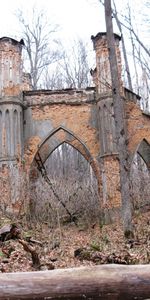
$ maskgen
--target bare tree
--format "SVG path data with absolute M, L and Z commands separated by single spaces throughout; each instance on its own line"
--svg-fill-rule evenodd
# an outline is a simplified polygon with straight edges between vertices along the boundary
M 67 87 L 82 88 L 89 86 L 91 82 L 90 71 L 88 60 L 88 57 L 87 46 L 82 39 L 77 39 L 79 40 L 75 41 L 73 45 L 70 53 L 64 52 L 64 57 L 62 67 L 64 72 L 64 76 Z
M 37 169 L 41 172 L 38 173 L 39 176 L 36 180 L 36 182 L 31 180 L 30 185 L 30 189 L 32 201 L 30 207 L 30 211 L 31 217 L 41 221 L 49 221 L 53 226 L 57 219 L 57 213 L 60 220 L 65 222 L 72 221 L 77 225 L 76 221 L 90 224 L 90 221 L 95 221 L 99 219 L 99 201 L 97 180 L 91 166 L 88 161 L 84 158 L 80 152 L 67 143 L 63 143 L 53 151 L 46 161 L 43 166 L 45 170 L 44 173 L 40 167 Z
M 64 89 L 65 87 L 64 77 L 60 66 L 58 63 L 55 67 L 51 68 L 47 67 L 45 70 L 43 77 L 43 87 L 46 89 L 52 90 L 57 89 Z
M 112 14 L 115 20 L 121 35 L 122 49 L 123 55 L 125 66 L 125 71 L 127 75 L 127 81 L 128 87 L 132 92 L 132 85 L 131 74 L 130 72 L 128 58 L 126 48 L 124 37 L 124 33 L 122 28 L 122 24 L 120 19 L 118 13 L 116 6 L 115 1 L 113 0 L 113 5 Z M 99 0 L 102 5 L 104 5 L 104 1 L 103 0 Z
M 132 56 L 134 67 L 136 83 L 135 86 L 135 91 L 141 95 L 142 97 L 141 101 L 142 107 L 144 110 L 148 108 L 149 96 L 150 93 L 148 81 L 150 80 L 150 67 L 149 65 L 150 51 L 149 49 L 140 38 L 138 34 L 133 25 L 131 10 L 130 6 L 128 4 L 128 13 L 123 23 L 124 28 L 128 30 L 129 32 L 130 40 L 131 42 Z
M 130 71 L 129 66 L 127 54 L 125 43 L 124 36 L 122 28 L 122 25 L 119 18 L 116 6 L 115 1 L 113 0 L 114 9 L 113 11 L 113 15 L 116 21 L 118 27 L 121 34 L 122 48 L 123 54 L 125 65 L 125 70 L 127 75 L 128 85 L 129 88 L 132 92 L 132 84 Z
M 138 153 L 136 153 L 133 159 L 130 172 L 130 177 L 132 188 L 132 204 L 135 211 L 138 210 L 142 211 L 143 210 L 145 209 L 147 205 L 149 205 L 150 185 L 150 176 L 148 168 L 146 164 L 142 158 Z
M 118 73 L 117 61 L 115 47 L 115 43 L 113 30 L 112 19 L 112 15 L 111 0 L 105 0 L 104 4 L 105 8 L 105 18 L 106 22 L 107 38 L 109 53 L 110 68 L 111 72 L 112 86 L 112 93 L 114 105 L 114 113 L 116 132 L 116 139 L 119 156 L 120 178 L 121 184 L 122 208 L 124 230 L 125 237 L 129 237 L 133 236 L 132 219 L 132 215 L 130 193 L 129 160 L 127 148 L 126 143 L 126 133 L 124 119 L 124 115 L 123 100 L 120 94 L 120 83 Z
M 127 75 L 127 80 L 128 88 L 136 93 L 140 94 L 141 98 L 140 104 L 142 109 L 145 110 L 149 110 L 149 99 L 150 91 L 149 87 L 150 73 L 149 59 L 150 55 L 150 48 L 145 39 L 143 33 L 141 38 L 140 35 L 140 30 L 138 33 L 137 22 L 135 22 L 136 18 L 131 9 L 131 5 L 127 0 L 127 8 L 124 14 L 120 14 L 115 4 L 115 0 L 113 0 L 112 14 L 115 20 L 122 37 L 122 50 L 124 59 L 125 67 L 125 71 Z M 143 19 L 142 25 L 142 32 L 146 24 L 149 24 L 149 19 Z M 148 13 L 150 7 L 149 3 L 145 1 L 142 6 L 145 7 Z M 128 44 L 128 48 L 126 48 L 125 43 L 124 37 L 125 35 Z M 132 67 L 131 71 L 131 75 L 129 68 L 129 61 Z M 104 5 L 104 0 L 98 1 Z M 141 29 L 141 23 L 140 26 Z M 131 79 L 132 76 L 132 81 Z
M 31 14 L 30 19 L 26 16 L 22 10 L 17 10 L 16 15 L 21 25 L 22 29 L 22 37 L 24 41 L 28 59 L 29 67 L 29 71 L 31 75 L 32 85 L 33 89 L 37 89 L 39 84 L 40 79 L 45 67 L 49 65 L 58 59 L 58 50 L 52 50 L 52 42 L 54 48 L 54 43 L 57 44 L 53 37 L 57 29 L 57 25 L 49 24 L 46 18 L 45 12 L 40 10 L 36 7 L 34 7 Z M 51 42 L 51 47 L 50 45 Z
M 68 47 L 67 50 L 62 46 L 60 50 L 61 55 L 61 59 L 58 63 L 56 67 L 55 71 L 49 69 L 47 75 L 45 79 L 45 84 L 47 88 L 55 89 L 58 88 L 84 88 L 88 86 L 90 86 L 91 82 L 90 69 L 88 59 L 88 52 L 86 43 L 81 39 L 79 38 L 72 43 L 71 48 Z M 52 85 L 53 82 L 53 87 Z

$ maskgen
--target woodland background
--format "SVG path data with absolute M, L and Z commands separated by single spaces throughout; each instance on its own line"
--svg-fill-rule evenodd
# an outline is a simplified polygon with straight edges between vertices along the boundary
M 118 223 L 107 227 L 99 225 L 99 198 L 97 188 L 97 181 L 92 168 L 79 152 L 65 143 L 55 150 L 46 161 L 45 167 L 54 189 L 61 201 L 57 201 L 54 193 L 41 176 L 37 182 L 35 197 L 36 203 L 34 215 L 20 215 L 20 220 L 26 236 L 31 235 L 41 240 L 44 246 L 39 252 L 46 267 L 49 261 L 53 262 L 56 267 L 75 266 L 79 264 L 89 264 L 115 262 L 134 263 L 149 263 L 149 213 L 142 215 L 149 207 L 150 181 L 149 171 L 145 163 L 139 155 L 135 155 L 130 173 L 130 183 L 132 194 L 131 200 L 134 213 L 135 239 L 127 243 L 122 233 L 122 224 Z M 59 29 L 59 25 L 53 24 L 48 20 L 44 11 L 35 6 L 32 10 L 32 17 L 29 21 L 23 10 L 16 10 L 16 16 L 22 29 L 21 36 L 25 42 L 24 53 L 24 70 L 30 73 L 32 89 L 44 89 L 85 88 L 93 85 L 90 73 L 94 63 L 94 58 L 89 50 L 87 41 L 81 38 L 73 41 L 68 48 L 55 36 Z M 150 113 L 149 89 L 150 73 L 150 48 L 149 41 L 146 37 L 149 32 L 149 17 L 150 5 L 147 1 L 142 1 L 146 12 L 138 17 L 127 0 L 124 14 L 118 10 L 117 1 L 112 1 L 112 10 L 114 26 L 122 37 L 121 48 L 123 64 L 122 77 L 125 87 L 141 96 L 139 103 L 142 110 Z M 32 269 L 31 262 L 27 263 L 28 259 L 26 259 L 20 250 L 22 246 L 13 242 L 15 246 L 9 244 L 5 246 L 15 248 L 11 257 L 4 258 L 5 252 L 1 251 L 1 270 L 5 272 L 20 270 L 20 262 L 26 265 L 27 270 Z M 1 224 L 10 220 L 10 215 L 5 215 L 4 206 L 1 212 Z M 86 251 L 81 251 L 80 262 L 74 253 L 77 247 L 83 249 L 86 244 Z M 77 225 L 69 219 L 62 202 L 75 218 Z M 104 10 L 104 3 L 99 0 L 99 9 Z M 93 251 L 97 251 L 97 258 L 95 259 Z M 112 239 L 112 230 L 115 232 Z M 119 242 L 119 254 L 117 251 Z

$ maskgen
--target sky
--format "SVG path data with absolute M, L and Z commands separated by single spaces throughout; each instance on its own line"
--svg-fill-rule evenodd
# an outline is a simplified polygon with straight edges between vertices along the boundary
M 56 39 L 61 39 L 63 43 L 62 44 L 68 49 L 68 45 L 71 45 L 71 42 L 79 37 L 86 41 L 88 43 L 88 51 L 91 57 L 93 57 L 95 61 L 93 47 L 91 39 L 91 35 L 96 35 L 98 32 L 105 31 L 105 25 L 104 10 L 103 6 L 99 2 L 99 0 L 0 0 L 0 37 L 4 36 L 8 36 L 20 40 L 22 37 L 21 32 L 21 28 L 15 13 L 20 8 L 24 13 L 24 15 L 28 15 L 30 17 L 32 9 L 34 5 L 39 8 L 44 9 L 46 13 L 48 21 L 52 24 L 58 24 L 59 28 Z M 145 36 L 145 29 L 143 25 L 141 26 L 144 13 L 144 4 L 147 0 L 115 0 L 116 5 L 118 10 L 123 14 L 125 14 L 125 8 L 127 3 L 129 3 L 131 7 L 132 11 L 134 15 L 134 22 L 138 29 L 138 33 L 143 39 L 149 37 L 149 32 L 147 36 Z M 128 41 L 126 37 L 127 49 L 130 56 L 130 45 L 128 48 Z M 119 32 L 115 25 L 114 30 L 117 34 Z M 149 38 L 148 39 L 145 41 L 149 41 Z
M 34 5 L 41 8 L 45 9 L 48 19 L 52 23 L 59 24 L 60 28 L 59 32 L 59 36 L 65 39 L 74 38 L 78 36 L 90 40 L 91 35 L 95 35 L 101 31 L 105 31 L 104 8 L 100 5 L 99 0 L 29 0 L 11 0 L 0 0 L 1 7 L 0 14 L 0 36 L 8 36 L 17 38 L 21 37 L 19 24 L 17 19 L 15 15 L 15 11 L 19 9 L 23 10 L 26 14 L 30 15 L 31 10 Z M 138 0 L 129 0 L 130 5 L 133 6 L 136 15 L 141 9 L 142 3 L 144 1 Z M 124 11 L 126 1 L 120 0 L 115 0 L 116 4 L 119 10 Z
M 94 35 L 98 32 L 104 30 L 104 20 L 102 21 L 102 15 L 100 7 L 98 1 L 88 0 L 41 0 L 34 1 L 32 0 L 28 1 L 22 0 L 12 0 L 14 1 L 6 0 L 0 0 L 1 5 L 0 16 L 0 36 L 19 36 L 19 28 L 17 19 L 15 16 L 15 12 L 18 8 L 24 10 L 24 12 L 30 14 L 30 11 L 34 4 L 37 6 L 45 9 L 47 16 L 50 21 L 60 25 L 60 35 L 65 38 L 69 38 L 73 36 L 79 36 L 90 37 L 93 33 Z M 30 7 L 28 6 L 30 2 Z

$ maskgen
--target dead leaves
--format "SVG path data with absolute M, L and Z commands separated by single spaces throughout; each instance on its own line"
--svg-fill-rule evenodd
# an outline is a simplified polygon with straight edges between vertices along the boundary
M 124 251 L 119 253 L 108 253 L 106 254 L 99 251 L 95 251 L 89 248 L 79 248 L 81 249 L 76 249 L 74 252 L 74 256 L 78 258 L 81 261 L 86 260 L 94 262 L 96 264 L 112 264 L 110 263 L 117 264 L 124 264 L 126 265 L 131 264 L 135 264 L 136 262 L 136 257 L 135 255 L 131 255 L 128 251 Z
M 84 266 L 90 266 L 100 264 L 109 264 L 113 263 L 118 264 L 141 264 L 150 263 L 150 212 L 139 215 L 133 220 L 136 230 L 134 239 L 126 240 L 124 237 L 122 227 L 119 223 L 117 224 L 106 225 L 102 227 L 95 223 L 93 227 L 85 228 L 77 227 L 72 224 L 54 229 L 44 226 L 43 230 L 41 224 L 36 227 L 31 231 L 29 237 L 29 229 L 27 228 L 20 243 L 16 240 L 11 240 L 3 242 L 0 247 L 0 272 L 11 272 L 41 270 L 47 270 L 57 268 L 62 268 Z M 36 253 L 38 256 L 38 260 L 33 263 L 34 258 L 37 258 Z

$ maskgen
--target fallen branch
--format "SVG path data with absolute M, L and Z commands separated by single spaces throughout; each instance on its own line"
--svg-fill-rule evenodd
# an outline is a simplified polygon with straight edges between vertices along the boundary
M 100 300 L 134 300 L 132 299 L 140 300 L 149 299 L 150 295 L 150 265 L 134 265 L 130 266 L 114 265 L 102 265 L 104 266 L 86 267 L 67 269 L 60 269 L 52 271 L 33 272 L 13 273 L 6 273 L 0 274 L 0 300 L 33 299 L 40 300 L 44 299 L 59 300 L 63 299 L 69 300 L 74 299 L 79 300 L 83 299 Z
M 38 270 L 40 269 L 40 261 L 37 251 L 36 253 L 36 249 L 32 246 L 28 244 L 29 243 L 23 240 L 19 240 L 19 243 L 22 244 L 25 251 L 31 253 L 32 260 L 33 264 L 33 267 Z
M 40 155 L 38 151 L 37 156 L 35 159 L 36 163 L 37 163 L 38 169 L 40 172 L 42 176 L 50 187 L 55 197 L 58 201 L 63 206 L 70 218 L 70 222 L 74 222 L 75 224 L 76 225 L 77 225 L 77 221 L 75 216 L 69 211 L 66 205 L 63 201 L 59 196 L 55 190 L 51 181 L 48 175 L 45 167 L 42 160 Z
M 43 243 L 39 241 L 34 239 L 31 237 L 26 237 L 26 241 L 29 242 L 34 243 L 32 244 L 37 244 L 41 246 L 43 246 Z

